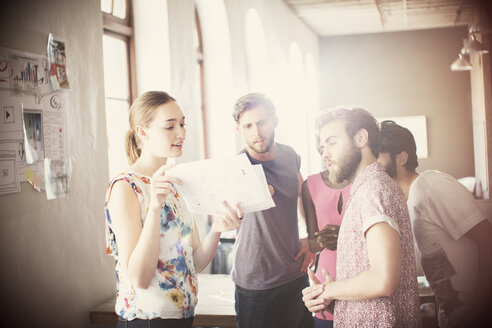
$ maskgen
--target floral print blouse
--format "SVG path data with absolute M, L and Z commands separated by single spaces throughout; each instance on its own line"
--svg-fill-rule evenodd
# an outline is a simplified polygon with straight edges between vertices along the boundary
M 123 180 L 130 184 L 140 203 L 142 225 L 144 224 L 148 209 L 150 198 L 150 178 L 131 171 L 127 171 L 115 177 L 110 183 L 106 195 L 105 209 L 106 225 L 106 253 L 113 256 L 116 261 L 117 290 L 115 311 L 120 316 L 128 320 L 137 318 L 141 319 L 164 318 L 188 318 L 194 316 L 194 309 L 197 302 L 197 278 L 193 262 L 192 236 L 193 232 L 193 218 L 189 213 L 180 195 L 168 195 L 161 210 L 160 241 L 159 259 L 150 286 L 146 289 L 140 289 L 133 286 L 128 276 L 121 270 L 118 258 L 117 237 L 114 233 L 111 218 L 107 205 L 114 183 Z

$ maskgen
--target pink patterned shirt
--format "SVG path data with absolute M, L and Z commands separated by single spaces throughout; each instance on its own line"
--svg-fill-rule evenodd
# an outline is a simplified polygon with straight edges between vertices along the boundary
M 402 257 L 401 262 L 401 279 L 400 284 L 396 292 L 390 296 L 361 301 L 347 301 L 337 300 L 335 304 L 334 327 L 421 327 L 413 241 L 408 211 L 403 193 L 397 184 L 385 173 L 384 169 L 379 163 L 375 162 L 362 170 L 355 179 L 351 188 L 351 196 L 340 229 L 337 250 L 337 280 L 344 280 L 358 275 L 370 268 L 365 232 L 373 225 L 379 222 L 388 222 L 400 235 Z

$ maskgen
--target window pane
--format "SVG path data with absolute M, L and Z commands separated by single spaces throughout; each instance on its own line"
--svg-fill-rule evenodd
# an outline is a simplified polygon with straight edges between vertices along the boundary
M 107 129 L 108 151 L 109 172 L 111 177 L 117 174 L 129 166 L 126 156 L 125 143 L 125 135 L 129 128 L 128 117 L 129 107 L 129 103 L 126 101 L 106 99 L 106 125 Z
M 112 0 L 101 0 L 101 11 L 111 14 L 112 12 Z
M 119 18 L 124 19 L 126 18 L 126 0 L 114 0 L 113 15 Z
M 115 98 L 125 100 L 129 100 L 130 97 L 129 92 L 129 75 L 127 51 L 127 43 L 124 41 L 104 34 L 103 39 L 104 67 L 105 91 L 106 98 Z

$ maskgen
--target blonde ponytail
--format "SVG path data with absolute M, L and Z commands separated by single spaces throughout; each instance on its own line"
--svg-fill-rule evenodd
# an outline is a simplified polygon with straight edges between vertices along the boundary
M 132 130 L 128 130 L 125 137 L 125 145 L 127 158 L 130 165 L 131 165 L 136 162 L 136 160 L 140 157 L 141 151 L 138 146 L 134 132 Z

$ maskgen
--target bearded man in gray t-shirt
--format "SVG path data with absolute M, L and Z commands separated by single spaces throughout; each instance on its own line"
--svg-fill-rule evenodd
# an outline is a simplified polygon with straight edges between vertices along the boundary
M 313 327 L 313 319 L 311 314 L 306 308 L 302 300 L 302 289 L 309 285 L 306 269 L 315 261 L 315 255 L 309 251 L 307 239 L 299 239 L 298 223 L 298 202 L 301 207 L 299 195 L 303 179 L 300 173 L 300 157 L 291 147 L 274 142 L 274 131 L 278 122 L 273 103 L 262 94 L 254 93 L 241 97 L 235 104 L 233 116 L 237 124 L 237 130 L 247 144 L 242 152 L 246 153 L 252 164 L 262 164 L 269 187 L 276 206 L 267 210 L 248 213 L 243 218 L 234 247 L 235 260 L 232 272 L 232 278 L 236 286 L 235 296 L 236 319 L 238 328 Z M 299 219 L 304 220 L 300 215 Z

